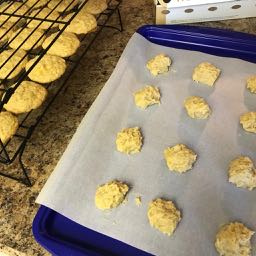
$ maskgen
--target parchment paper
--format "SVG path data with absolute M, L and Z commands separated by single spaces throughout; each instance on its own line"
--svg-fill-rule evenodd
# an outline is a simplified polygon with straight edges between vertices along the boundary
M 37 199 L 37 203 L 44 205 L 60 213 L 78 223 L 158 256 L 206 256 L 217 255 L 214 246 L 215 235 L 220 226 L 234 220 L 240 221 L 256 231 L 256 190 L 250 192 L 244 189 L 239 189 L 227 182 L 227 169 L 230 161 L 241 154 L 250 156 L 256 162 L 256 138 L 254 134 L 243 131 L 239 124 L 239 116 L 249 110 L 256 110 L 256 96 L 249 93 L 245 88 L 245 80 L 248 76 L 256 73 L 256 65 L 236 59 L 218 57 L 196 52 L 169 48 L 152 44 L 136 33 L 129 42 L 113 73 L 98 97 L 84 118 L 67 149 Z M 149 202 L 158 197 L 173 200 L 182 212 L 182 219 L 173 236 L 169 237 L 150 227 L 147 218 L 147 207 Z M 94 207 L 94 197 L 97 186 L 113 179 L 117 179 L 128 183 L 131 187 L 127 203 L 109 212 L 102 212 Z M 181 175 L 169 171 L 163 157 L 163 149 L 178 143 L 183 143 L 192 148 L 199 156 L 193 170 Z M 117 133 L 123 128 L 140 126 L 144 137 L 144 143 L 141 153 L 130 156 L 125 155 L 116 151 L 115 141 Z M 203 61 L 210 61 L 223 71 L 214 88 L 195 84 L 191 78 L 193 68 Z M 183 107 L 184 98 L 191 95 L 203 96 L 209 104 L 213 112 L 209 120 L 192 120 L 188 118 Z M 155 105 L 145 110 L 140 110 L 134 105 L 132 93 L 147 84 L 151 84 L 159 87 L 162 95 L 161 105 Z M 154 78 L 145 67 L 147 60 L 160 53 L 168 54 L 173 60 L 170 73 Z M 142 195 L 142 206 L 136 206 L 134 200 L 137 195 Z M 255 235 L 253 239 L 253 255 L 256 255 Z

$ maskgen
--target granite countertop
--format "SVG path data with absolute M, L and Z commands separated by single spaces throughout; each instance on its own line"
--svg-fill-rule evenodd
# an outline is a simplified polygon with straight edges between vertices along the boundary
M 24 154 L 24 162 L 29 168 L 29 172 L 34 183 L 33 187 L 30 188 L 8 179 L 0 177 L 0 255 L 50 255 L 41 247 L 34 240 L 31 229 L 33 219 L 38 209 L 38 205 L 35 204 L 35 199 L 56 165 L 58 161 L 83 117 L 97 96 L 112 72 L 121 54 L 129 39 L 139 26 L 154 23 L 153 8 L 153 1 L 133 0 L 135 1 L 123 1 L 121 8 L 121 12 L 123 19 L 124 31 L 121 33 L 117 31 L 109 29 L 104 29 L 102 33 L 95 43 L 93 49 L 88 52 L 87 56 L 83 59 L 79 68 L 73 75 L 70 81 L 67 91 L 59 96 L 39 126 L 35 131 L 28 145 Z M 256 34 L 256 18 L 251 18 L 242 20 L 224 21 L 203 23 L 197 25 L 222 28 L 226 28 L 234 30 Z M 6 169 L 9 171 L 18 170 L 18 164 L 16 163 Z

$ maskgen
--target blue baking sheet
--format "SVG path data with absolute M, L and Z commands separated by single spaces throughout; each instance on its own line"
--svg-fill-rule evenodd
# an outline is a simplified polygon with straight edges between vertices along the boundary
M 33 221 L 33 233 L 36 241 L 54 255 L 63 256 L 116 256 L 150 256 L 151 254 L 144 252 L 124 243 L 84 227 L 72 221 L 58 213 L 44 206 L 41 206 Z M 172 26 L 166 25 L 162 26 L 150 25 L 139 28 L 137 32 L 153 43 L 170 47 L 197 51 L 220 56 L 237 58 L 256 63 L 256 36 L 224 30 L 187 26 Z

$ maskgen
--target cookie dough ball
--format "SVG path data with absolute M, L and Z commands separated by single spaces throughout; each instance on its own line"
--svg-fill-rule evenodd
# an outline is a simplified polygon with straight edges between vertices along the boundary
M 249 77 L 246 82 L 247 82 L 247 89 L 252 93 L 256 93 L 256 75 Z
M 192 78 L 193 78 L 193 80 L 199 83 L 210 86 L 213 86 L 218 77 L 219 77 L 221 70 L 216 67 L 212 64 L 207 62 L 204 62 L 195 67 Z
M 240 116 L 240 123 L 242 126 L 244 130 L 249 132 L 256 133 L 256 112 L 247 112 Z
M 16 50 L 5 50 L 0 53 L 0 66 L 4 63 L 6 64 L 0 69 L 0 79 L 6 79 L 4 78 L 10 79 L 11 79 L 17 76 L 22 70 L 25 66 L 28 60 L 26 53 L 24 50 L 18 50 L 15 54 L 14 51 Z M 5 62 L 7 59 L 9 60 L 5 63 Z M 17 67 L 15 66 L 18 65 Z M 14 52 L 14 56 L 13 54 Z
M 121 204 L 124 200 L 129 188 L 127 185 L 119 181 L 114 180 L 102 185 L 97 188 L 95 196 L 95 204 L 98 209 L 105 210 L 115 208 Z
M 249 229 L 244 225 L 242 223 L 236 222 L 232 222 L 230 223 L 225 225 L 221 227 L 216 236 L 215 246 L 220 256 L 250 256 L 251 254 L 251 245 L 250 240 L 254 233 L 254 232 Z
M 178 144 L 174 146 L 166 148 L 164 151 L 164 156 L 169 170 L 181 173 L 185 172 L 191 169 L 193 165 L 196 160 L 197 156 L 194 152 L 185 145 L 183 144 Z
M 21 28 L 15 32 L 9 40 L 9 46 L 14 49 L 16 49 L 19 47 L 24 50 L 28 51 L 33 48 L 34 49 L 35 49 L 41 46 L 45 38 L 44 33 L 44 31 L 40 29 L 33 31 L 35 29 L 27 28 Z
M 56 80 L 61 77 L 64 73 L 66 68 L 66 65 L 65 60 L 60 57 L 46 54 L 40 60 L 30 72 L 28 75 L 30 79 L 36 82 L 43 83 L 49 83 Z M 28 62 L 26 66 L 26 71 L 28 71 L 30 67 L 34 64 L 38 57 L 35 57 Z
M 190 96 L 184 101 L 184 105 L 186 109 L 187 113 L 191 118 L 200 119 L 204 119 L 208 118 L 211 113 L 210 107 L 209 106 L 206 101 L 202 98 L 197 96 Z
M 18 87 L 13 94 L 9 100 L 4 106 L 6 110 L 15 114 L 19 114 L 28 112 L 32 110 L 32 109 L 36 109 L 40 107 L 41 105 L 45 100 L 47 95 L 47 91 L 44 87 L 39 84 L 29 81 L 23 81 Z
M 248 157 L 244 156 L 240 156 L 230 162 L 228 171 L 229 177 L 229 182 L 230 182 L 236 185 L 237 187 L 242 188 L 246 188 L 250 190 L 254 189 L 256 186 L 256 171 L 253 164 L 252 160 Z
M 17 1 L 12 1 L 14 2 L 5 2 L 0 5 L 0 12 L 8 13 L 9 14 L 22 15 L 27 15 L 28 13 L 28 7 L 27 5 Z M 11 16 L 10 19 L 8 15 L 0 15 L 0 22 L 2 23 L 8 20 L 7 22 L 15 23 L 19 21 L 22 18 Z
M 38 14 L 38 10 L 35 10 L 31 12 L 30 17 L 34 17 L 42 19 L 50 20 L 54 20 L 54 21 L 58 19 L 59 22 L 62 19 L 57 17 L 61 16 L 60 15 L 58 12 L 54 11 L 53 12 L 50 8 L 44 7 Z M 55 28 L 59 25 L 58 24 L 57 22 L 54 23 L 50 21 L 43 21 L 41 24 L 41 20 L 34 20 L 28 19 L 27 22 L 27 26 L 30 28 L 35 28 L 35 27 L 42 29 L 48 29 L 51 25 L 51 28 Z M 40 26 L 38 27 L 37 26 L 40 24 Z M 50 16 L 47 16 L 48 15 Z
M 107 4 L 106 0 L 88 0 L 88 1 L 84 6 L 81 11 L 83 11 L 89 13 L 93 15 L 97 15 L 101 13 L 105 10 L 107 9 Z
M 80 13 L 78 13 L 66 28 L 65 31 L 77 34 L 86 34 L 94 30 L 97 26 L 97 21 L 94 16 L 88 13 L 82 12 Z M 67 22 L 74 14 L 75 13 L 71 13 L 64 17 L 63 21 Z M 59 24 L 59 29 L 61 30 L 64 26 L 64 24 Z
M 52 9 L 53 10 L 58 12 L 62 12 L 66 11 L 65 12 L 69 11 L 75 7 L 79 2 L 79 0 L 72 1 L 68 0 L 61 0 L 63 1 L 55 0 L 51 0 L 48 4 L 48 8 Z
M 13 115 L 9 112 L 5 111 L 6 112 L 0 112 L 0 138 L 3 144 L 5 144 L 16 132 L 18 128 L 18 121 L 17 117 Z
M 159 104 L 160 102 L 160 93 L 158 88 L 157 87 L 148 85 L 143 88 L 139 90 L 134 93 L 134 100 L 136 105 L 140 108 L 145 109 L 149 106 L 155 104 Z
M 147 215 L 151 226 L 157 229 L 163 233 L 169 235 L 167 236 L 171 236 L 174 232 L 177 226 L 181 219 L 181 214 L 179 210 L 177 209 L 172 201 L 169 201 L 158 198 L 150 203 L 148 209 Z
M 117 134 L 116 142 L 117 150 L 123 153 L 130 154 L 132 154 L 140 152 L 142 145 L 142 136 L 139 128 L 137 127 L 133 127 L 135 128 L 128 128 L 124 129 Z
M 170 58 L 167 56 L 163 54 L 159 54 L 152 59 L 148 61 L 147 66 L 152 75 L 157 76 L 158 74 L 167 73 L 172 62 Z
M 60 33 L 58 32 L 53 34 L 52 34 L 48 37 L 47 37 L 42 46 L 43 46 L 44 49 L 46 49 L 52 41 L 55 41 L 48 51 L 47 52 L 48 54 L 55 55 L 65 58 L 66 57 L 68 57 L 72 55 L 76 52 L 80 45 L 80 42 L 76 35 L 72 33 L 63 32 L 57 39 L 56 41 L 55 37 Z

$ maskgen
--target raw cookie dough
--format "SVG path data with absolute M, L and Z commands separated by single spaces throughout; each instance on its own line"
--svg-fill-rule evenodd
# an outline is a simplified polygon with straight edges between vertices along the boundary
M 237 222 L 232 222 L 230 223 L 225 225 L 221 227 L 216 236 L 215 246 L 220 256 L 250 256 L 251 254 L 251 245 L 250 240 L 254 233 L 254 232 L 249 229 L 241 223 Z
M 95 196 L 95 204 L 98 209 L 105 210 L 115 208 L 121 204 L 124 200 L 129 188 L 127 185 L 119 181 L 114 180 L 102 185 L 97 188 Z
M 193 165 L 196 160 L 197 156 L 194 152 L 185 145 L 183 144 L 178 144 L 174 146 L 166 148 L 164 151 L 164 156 L 169 170 L 181 173 L 185 172 L 191 169 Z
M 142 202 L 141 203 L 141 198 L 142 197 L 138 196 L 136 197 L 135 198 L 135 204 L 138 206 L 140 206 Z
M 84 6 L 81 11 L 84 11 L 91 14 L 96 15 L 101 13 L 105 10 L 107 9 L 107 4 L 106 0 L 88 0 L 88 1 Z
M 35 49 L 41 46 L 45 38 L 44 33 L 45 32 L 41 29 L 38 29 L 34 31 L 33 30 L 35 29 L 29 28 L 22 28 L 13 33 L 11 38 L 9 40 L 9 46 L 14 49 L 17 49 L 19 46 L 21 50 L 22 49 L 27 51 L 33 48 L 34 49 Z
M 30 72 L 27 76 L 32 80 L 36 82 L 43 83 L 49 83 L 56 80 L 61 77 L 64 73 L 66 68 L 66 65 L 65 60 L 60 57 L 46 54 L 42 58 Z M 28 62 L 26 66 L 26 67 L 27 72 L 30 67 L 31 67 L 38 57 L 35 57 Z
M 139 107 L 143 109 L 145 109 L 149 106 L 155 104 L 160 103 L 160 93 L 158 88 L 157 87 L 148 85 L 143 88 L 139 90 L 134 93 L 134 98 L 135 104 Z
M 27 5 L 24 4 L 20 2 L 14 1 L 12 2 L 5 2 L 0 5 L 0 12 L 1 12 L 18 15 L 27 15 L 28 9 Z M 0 15 L 0 22 L 2 23 L 7 20 L 9 20 L 6 22 L 16 23 L 21 19 L 23 18 L 11 16 L 10 19 L 8 15 Z
M 204 119 L 208 118 L 211 112 L 210 108 L 206 101 L 202 98 L 197 96 L 190 96 L 184 101 L 184 105 L 186 109 L 187 113 L 191 118 L 200 119 Z
M 170 58 L 167 56 L 163 54 L 159 54 L 152 59 L 148 61 L 147 66 L 152 75 L 157 76 L 159 74 L 165 73 L 168 72 L 170 66 L 172 62 Z
M 228 173 L 229 175 L 229 182 L 230 182 L 241 188 L 246 188 L 250 190 L 254 189 L 256 186 L 256 171 L 253 164 L 252 160 L 248 157 L 244 156 L 240 156 L 230 162 L 229 167 Z
M 18 121 L 17 117 L 13 115 L 9 112 L 5 111 L 6 112 L 0 112 L 0 138 L 3 144 L 5 144 L 16 132 L 18 128 Z
M 94 16 L 88 13 L 82 12 L 77 14 L 67 27 L 66 26 L 65 32 L 69 32 L 77 34 L 86 34 L 94 30 L 97 26 L 97 21 Z M 64 21 L 68 21 L 74 14 L 75 13 L 71 13 L 64 17 L 63 20 Z M 61 30 L 64 26 L 64 24 L 59 24 L 59 29 Z
M 206 62 L 204 62 L 195 67 L 192 78 L 193 78 L 193 80 L 199 83 L 210 86 L 213 86 L 218 77 L 219 77 L 221 70 L 216 67 L 210 63 Z
M 57 41 L 55 38 L 59 33 L 60 32 L 55 32 L 57 33 L 52 34 L 48 37 L 47 37 L 42 46 L 45 50 L 54 39 L 55 41 L 48 51 L 46 52 L 49 54 L 56 55 L 64 58 L 73 55 L 77 50 L 80 45 L 80 42 L 76 35 L 72 33 L 64 32 L 57 38 Z
M 255 93 L 256 93 L 256 75 L 252 76 L 247 79 L 247 88 L 250 92 Z
M 0 67 L 4 62 L 5 64 L 4 65 L 0 70 L 0 79 L 4 79 L 7 77 L 8 73 L 9 75 L 7 79 L 11 79 L 17 76 L 22 70 L 25 66 L 27 62 L 28 58 L 27 60 L 26 52 L 23 50 L 19 50 L 11 57 L 10 57 L 13 53 L 16 50 L 5 50 L 0 53 Z M 5 62 L 8 58 L 8 61 L 5 63 Z M 15 66 L 18 64 L 18 65 L 16 68 Z M 10 72 L 12 73 L 9 74 L 9 71 Z M 26 56 L 25 58 L 23 57 Z M 14 70 L 12 69 L 15 68 Z
M 140 152 L 142 145 L 142 136 L 139 128 L 137 127 L 133 127 L 135 128 L 128 128 L 124 129 L 117 134 L 116 142 L 117 150 L 123 153 L 130 154 L 132 154 Z
M 41 106 L 41 105 L 44 101 L 45 100 L 47 95 L 47 91 L 42 85 L 29 81 L 23 81 L 18 87 L 12 95 L 8 102 L 3 106 L 6 110 L 15 114 L 19 114 L 28 112 Z
M 158 198 L 150 203 L 148 209 L 147 215 L 151 226 L 157 229 L 163 233 L 168 235 L 168 237 L 172 235 L 181 219 L 181 214 L 179 210 L 177 209 L 172 201 L 169 201 Z
M 79 2 L 79 0 L 72 1 L 68 0 L 61 0 L 63 1 L 57 0 L 51 0 L 48 4 L 48 8 L 52 9 L 53 10 L 58 12 L 62 12 L 65 11 L 65 12 L 69 11 L 75 7 Z
M 256 133 L 256 112 L 247 112 L 240 116 L 240 123 L 242 126 L 244 130 L 249 132 Z
M 57 18 L 61 15 L 58 12 L 50 10 L 52 9 L 45 7 L 39 12 L 38 10 L 33 10 L 29 16 L 48 20 L 54 20 L 54 21 L 58 19 L 59 22 L 61 20 L 61 18 Z M 58 24 L 57 22 L 45 21 L 41 22 L 40 20 L 32 20 L 28 19 L 27 22 L 27 26 L 30 28 L 35 28 L 35 27 L 42 29 L 48 29 L 51 25 L 51 29 L 55 28 L 59 25 Z M 40 26 L 38 27 L 37 26 L 40 24 Z

